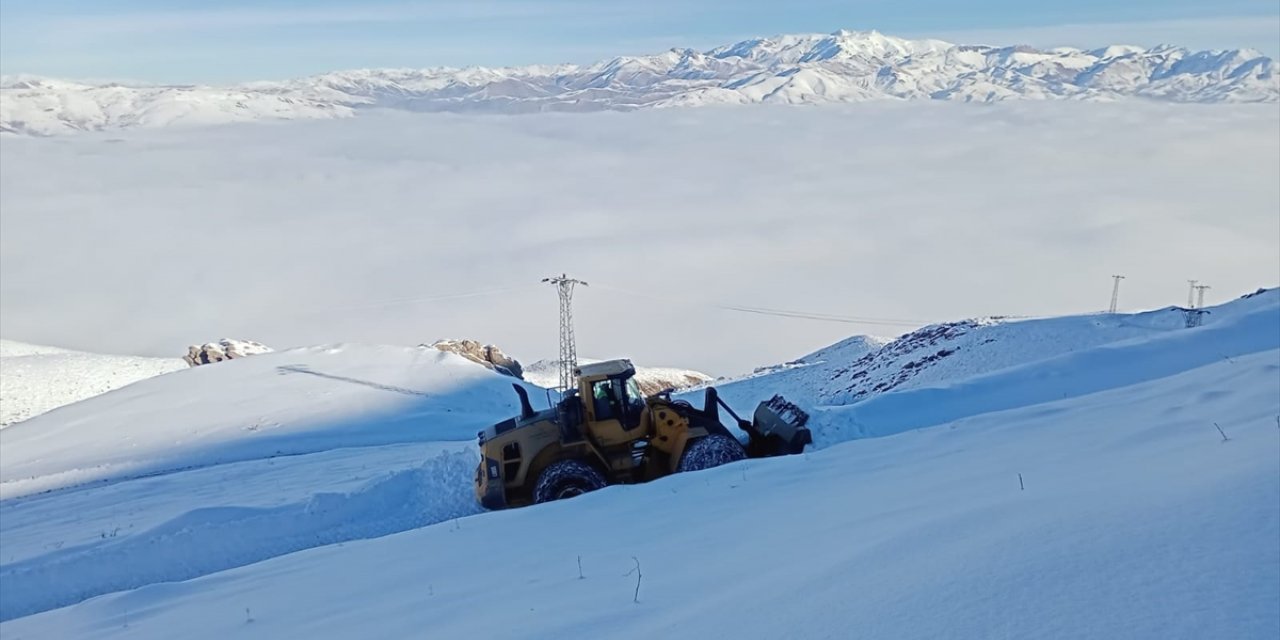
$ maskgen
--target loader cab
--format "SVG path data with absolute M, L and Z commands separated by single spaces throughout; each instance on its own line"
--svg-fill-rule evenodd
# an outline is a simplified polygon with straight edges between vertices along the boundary
M 579 383 L 579 395 L 583 404 L 588 428 L 600 446 L 608 447 L 629 443 L 644 435 L 638 430 L 645 405 L 644 398 L 634 378 L 635 369 L 629 360 L 621 359 L 579 366 L 576 372 Z

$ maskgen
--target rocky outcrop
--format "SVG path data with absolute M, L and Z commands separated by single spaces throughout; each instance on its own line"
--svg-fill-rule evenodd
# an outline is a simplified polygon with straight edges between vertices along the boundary
M 421 345 L 447 352 L 454 353 L 505 375 L 523 379 L 523 368 L 517 360 L 508 356 L 497 347 L 492 345 L 483 345 L 477 341 L 465 339 L 460 340 L 449 339 L 437 341 L 429 345 Z
M 193 345 L 189 347 L 188 352 L 183 358 L 191 367 L 270 352 L 274 349 L 254 341 L 231 339 L 224 338 L 216 342 L 206 343 L 202 345 Z

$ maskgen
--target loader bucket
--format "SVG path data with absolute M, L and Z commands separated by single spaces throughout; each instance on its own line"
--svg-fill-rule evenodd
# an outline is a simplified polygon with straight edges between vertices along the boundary
M 794 404 L 786 400 L 780 395 L 775 395 L 770 400 L 760 403 L 755 412 L 750 426 L 742 425 L 750 438 L 747 448 L 750 457 L 764 457 L 793 454 L 802 452 L 805 446 L 812 443 L 812 436 L 806 425 L 809 418 L 807 413 Z

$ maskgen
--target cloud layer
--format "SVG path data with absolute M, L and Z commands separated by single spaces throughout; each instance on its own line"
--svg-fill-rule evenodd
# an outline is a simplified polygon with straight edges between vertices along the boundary
M 1025 103 L 988 106 L 945 104 L 865 104 L 848 107 L 720 109 L 505 117 L 388 114 L 355 120 L 156 131 L 50 140 L 6 139 L 0 150 L 0 330 L 6 338 L 112 352 L 173 356 L 188 344 L 225 336 L 255 339 L 279 347 L 349 340 L 413 344 L 453 335 L 491 341 L 526 360 L 555 354 L 556 299 L 539 278 L 564 271 L 592 283 L 576 296 L 580 354 L 732 373 L 787 359 L 854 333 L 898 333 L 909 325 L 825 323 L 727 311 L 715 305 L 743 305 L 887 319 L 944 320 L 968 315 L 1085 312 L 1106 308 L 1113 273 L 1126 274 L 1120 305 L 1127 309 L 1185 303 L 1187 277 L 1210 284 L 1209 300 L 1276 283 L 1280 261 L 1279 123 L 1271 106 Z

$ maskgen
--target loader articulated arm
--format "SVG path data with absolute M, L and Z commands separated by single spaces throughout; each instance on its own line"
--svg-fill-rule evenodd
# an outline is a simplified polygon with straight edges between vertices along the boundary
M 735 419 L 738 425 L 750 437 L 746 449 L 749 457 L 767 457 L 799 453 L 803 451 L 805 446 L 812 443 L 812 434 L 806 426 L 810 415 L 780 395 L 775 395 L 769 400 L 758 405 L 751 421 L 744 420 L 725 402 L 720 398 L 715 388 L 708 388 L 706 392 L 705 413 L 718 420 L 718 410 L 721 406 Z

